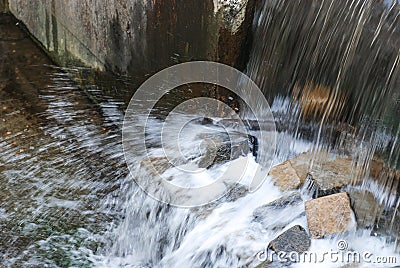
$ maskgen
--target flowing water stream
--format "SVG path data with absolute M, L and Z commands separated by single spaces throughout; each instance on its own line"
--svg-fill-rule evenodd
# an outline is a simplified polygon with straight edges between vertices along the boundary
M 55 67 L 24 33 L 17 28 L 12 17 L 2 15 L 0 19 L 1 77 L 0 86 L 0 224 L 1 228 L 0 263 L 6 267 L 255 267 L 261 263 L 257 256 L 275 237 L 296 224 L 307 226 L 304 202 L 255 215 L 260 207 L 286 194 L 278 189 L 269 176 L 257 192 L 249 193 L 245 185 L 259 165 L 251 150 L 242 152 L 236 159 L 211 166 L 200 173 L 187 177 L 168 166 L 162 169 L 176 183 L 202 184 L 225 172 L 229 164 L 240 166 L 243 161 L 248 161 L 249 166 L 242 179 L 228 195 L 206 206 L 194 208 L 178 208 L 156 201 L 139 188 L 129 173 L 124 157 L 121 136 L 124 113 L 132 91 L 145 79 L 121 77 L 116 81 L 92 81 L 89 70 L 74 68 L 67 69 Z M 303 152 L 327 150 L 335 156 L 350 156 L 364 171 L 360 183 L 348 186 L 348 191 L 363 189 L 370 191 L 379 202 L 380 212 L 373 228 L 358 228 L 343 234 L 323 239 L 313 239 L 309 250 L 320 254 L 337 248 L 337 241 L 345 240 L 351 249 L 358 252 L 370 252 L 377 256 L 395 256 L 399 265 L 400 257 L 397 245 L 400 227 L 399 204 L 399 162 L 400 34 L 400 5 L 395 1 L 330 1 L 270 0 L 259 4 L 255 18 L 253 47 L 246 72 L 258 84 L 269 101 L 277 123 L 277 148 L 273 163 L 278 164 Z M 193 122 L 181 133 L 181 153 L 196 161 L 201 161 L 199 134 L 221 137 L 221 128 L 216 124 Z M 162 127 L 163 105 L 188 99 L 178 91 L 170 95 L 148 122 L 149 155 L 156 160 L 162 153 L 159 134 Z M 146 179 L 150 172 L 142 167 L 147 156 L 138 155 L 133 159 L 139 165 L 133 174 Z M 369 170 L 371 159 L 383 159 L 386 169 L 374 177 Z M 343 262 L 331 263 L 293 263 L 291 267 L 343 267 Z M 299 189 L 304 201 L 311 198 L 307 189 Z M 241 144 L 244 135 L 238 134 L 233 141 Z M 282 267 L 281 262 L 266 267 Z M 380 266 L 394 268 L 397 263 Z M 216 123 L 224 118 L 212 118 Z

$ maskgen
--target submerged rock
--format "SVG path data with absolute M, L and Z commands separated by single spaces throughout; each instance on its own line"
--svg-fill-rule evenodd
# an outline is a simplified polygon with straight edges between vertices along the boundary
M 305 203 L 305 207 L 308 225 L 310 233 L 313 238 L 322 238 L 329 235 L 342 233 L 351 229 L 356 225 L 353 212 L 350 205 L 350 200 L 348 194 L 344 192 L 323 197 L 311 200 Z
M 378 211 L 378 203 L 374 196 L 371 192 L 364 190 L 354 190 L 348 192 L 351 201 L 351 205 L 353 209 L 356 219 L 358 227 L 365 228 L 369 228 L 373 227 Z
M 303 202 L 300 193 L 296 192 L 285 195 L 280 198 L 262 206 L 255 209 L 253 213 L 253 221 L 257 222 L 262 224 L 263 228 L 275 230 L 284 229 L 289 223 L 295 219 L 304 215 Z
M 231 190 L 224 196 L 223 200 L 227 202 L 234 202 L 240 198 L 241 198 L 247 195 L 248 193 L 248 187 L 245 185 L 239 183 L 235 183 Z
M 312 171 L 311 173 L 314 179 L 318 186 L 318 197 L 340 192 L 343 187 L 351 184 L 357 176 L 355 171 L 353 167 L 352 159 L 348 158 L 340 158 L 324 163 L 318 168 Z
M 328 153 L 324 151 L 321 151 L 317 152 L 305 152 L 297 156 L 292 159 L 290 159 L 290 163 L 291 163 L 301 181 L 304 182 L 306 179 L 308 173 L 314 170 L 319 170 L 320 168 L 321 163 L 324 163 L 333 160 L 333 156 Z
M 286 231 L 270 242 L 269 247 L 270 248 L 277 253 L 284 252 L 288 253 L 293 252 L 302 253 L 308 250 L 311 244 L 311 241 L 309 236 L 305 229 L 301 225 L 297 225 L 292 227 Z
M 257 208 L 254 212 L 253 214 L 255 218 L 262 214 L 267 210 L 283 209 L 289 206 L 296 205 L 298 205 L 303 201 L 299 192 L 293 192 L 282 197 L 267 204 Z
M 140 167 L 143 168 L 152 175 L 160 175 L 170 168 L 172 167 L 172 165 L 166 157 L 150 157 L 146 159 L 142 161 L 141 160 Z
M 242 133 L 236 132 L 231 135 L 222 132 L 215 134 L 200 134 L 197 138 L 203 140 L 200 147 L 201 155 L 196 162 L 200 168 L 208 168 L 216 164 L 223 163 L 230 160 L 234 160 L 242 156 L 246 156 L 250 152 L 250 148 L 248 139 L 247 135 Z
M 384 168 L 384 162 L 381 160 L 377 160 L 373 159 L 369 164 L 369 176 L 375 179 L 379 179 L 382 172 L 383 172 Z

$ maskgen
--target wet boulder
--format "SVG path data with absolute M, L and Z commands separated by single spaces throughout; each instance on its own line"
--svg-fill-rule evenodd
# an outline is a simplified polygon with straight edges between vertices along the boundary
M 356 226 L 354 214 L 350 205 L 350 200 L 347 193 L 343 192 L 310 200 L 305 203 L 306 216 L 310 233 L 313 238 L 322 238 L 334 234 L 342 233 L 352 229 Z
M 285 195 L 280 198 L 262 206 L 255 209 L 253 213 L 253 221 L 261 224 L 263 228 L 275 230 L 284 229 L 289 223 L 295 219 L 304 215 L 303 202 L 301 195 L 297 192 L 293 192 Z
M 314 152 L 308 151 L 310 152 L 304 152 L 293 158 L 289 160 L 292 166 L 295 170 L 298 176 L 303 183 L 306 180 L 307 174 L 314 170 L 320 170 L 321 168 L 321 164 L 324 163 L 328 162 L 334 159 L 333 156 L 328 153 L 324 151 Z
M 351 158 L 338 158 L 334 159 L 331 155 L 326 152 L 320 152 L 315 155 L 309 152 L 300 155 L 290 160 L 292 166 L 298 175 L 302 183 L 306 182 L 311 183 L 307 180 L 311 180 L 314 188 L 314 193 L 311 194 L 314 198 L 328 195 L 338 193 L 346 186 L 357 182 L 361 179 L 360 172 L 360 168 L 354 164 Z
M 245 185 L 239 183 L 235 183 L 234 185 L 228 193 L 224 196 L 222 200 L 226 202 L 234 202 L 240 198 L 245 197 L 248 193 L 248 187 Z
M 257 208 L 254 212 L 253 214 L 254 218 L 257 218 L 261 216 L 267 211 L 282 209 L 286 208 L 289 206 L 298 205 L 302 203 L 302 199 L 300 193 L 298 192 L 293 192 L 271 202 L 262 206 Z
M 232 135 L 222 132 L 217 133 L 203 133 L 198 135 L 197 139 L 201 141 L 199 150 L 200 154 L 195 161 L 200 168 L 209 168 L 214 165 L 223 163 L 227 161 L 234 160 L 242 156 L 246 156 L 251 150 L 250 149 L 249 140 L 247 134 L 237 132 L 229 133 Z
M 353 164 L 352 159 L 348 158 L 337 158 L 337 159 L 321 164 L 322 165 L 311 172 L 311 173 L 318 187 L 318 192 L 317 197 L 325 196 L 330 194 L 337 193 L 344 187 L 351 184 L 357 180 L 357 175 L 356 168 Z
M 302 253 L 308 250 L 311 244 L 311 240 L 306 230 L 300 225 L 296 225 L 287 230 L 271 241 L 268 247 L 277 253 L 282 252 L 290 253 L 293 252 Z
M 334 158 L 326 152 L 319 152 L 315 153 L 311 152 L 305 152 L 272 168 L 269 173 L 276 186 L 280 188 L 283 191 L 297 189 L 306 182 L 307 175 L 312 171 L 317 171 L 321 170 L 321 163 L 330 161 Z M 311 169 L 311 163 L 313 163 L 313 169 Z
M 270 253 L 267 254 L 267 260 L 264 261 L 256 266 L 258 268 L 268 267 L 269 268 L 276 268 L 286 266 L 290 266 L 292 260 L 290 259 L 293 257 L 293 253 L 299 254 L 303 253 L 309 249 L 311 244 L 311 240 L 307 232 L 303 227 L 299 225 L 295 225 L 284 232 L 270 242 L 268 246 L 268 250 L 272 250 L 277 254 L 270 256 Z
M 381 174 L 384 170 L 384 162 L 381 160 L 377 160 L 373 159 L 369 164 L 369 176 L 375 179 L 379 180 Z
M 313 185 L 315 192 L 312 194 L 314 198 L 324 196 L 341 192 L 345 186 L 358 183 L 362 177 L 362 168 L 356 165 L 351 158 L 337 158 L 325 151 L 321 151 L 319 152 L 305 152 L 272 168 L 269 173 L 276 186 L 277 186 L 283 191 L 296 189 L 303 185 L 310 180 Z
M 286 161 L 274 167 L 270 170 L 269 175 L 274 183 L 279 189 L 283 191 L 292 190 L 299 188 L 301 186 L 302 182 L 296 171 L 293 167 L 290 161 Z
M 354 190 L 348 192 L 351 201 L 351 205 L 355 214 L 356 219 L 358 227 L 365 228 L 369 228 L 373 227 L 376 218 L 378 213 L 378 203 L 373 194 L 366 190 Z

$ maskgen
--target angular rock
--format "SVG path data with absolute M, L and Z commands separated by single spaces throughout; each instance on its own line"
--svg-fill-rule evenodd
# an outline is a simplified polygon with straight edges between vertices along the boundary
M 229 148 L 225 146 L 223 138 L 220 135 L 202 134 L 197 137 L 202 141 L 201 146 L 200 144 L 201 155 L 197 161 L 197 165 L 201 168 L 208 168 L 216 162 L 221 162 L 228 159 L 229 152 Z
M 299 177 L 302 183 L 306 182 L 306 180 L 312 178 L 313 187 L 316 189 L 313 195 L 314 198 L 328 195 L 340 192 L 343 187 L 357 182 L 361 179 L 360 172 L 360 168 L 355 166 L 351 158 L 337 158 L 335 159 L 326 152 L 319 152 L 314 156 L 312 153 L 308 152 L 300 155 L 290 160 L 292 165 Z M 310 167 L 312 162 L 312 168 Z
M 313 152 L 306 152 L 299 155 L 292 159 L 290 159 L 290 163 L 291 163 L 301 181 L 304 182 L 306 178 L 308 173 L 311 171 L 310 166 L 311 168 L 311 164 L 313 164 L 313 169 L 319 169 L 321 163 L 327 162 L 333 160 L 333 157 L 328 153 L 324 151 L 320 151 L 315 153 Z
M 306 181 L 303 188 L 304 190 L 305 186 L 308 190 L 308 195 L 312 197 L 312 198 L 316 198 L 334 194 L 341 192 L 341 189 L 351 183 L 350 182 L 349 180 L 348 184 L 344 182 L 339 178 L 336 181 L 336 177 L 333 175 L 327 175 L 327 173 L 323 174 L 319 173 L 320 177 L 316 177 L 319 179 L 314 178 L 312 173 L 309 173 Z
M 348 185 L 342 183 L 343 180 L 339 177 L 340 182 L 331 176 L 336 173 L 340 174 L 340 168 L 334 169 L 336 166 L 333 157 L 328 153 L 324 151 L 321 151 L 316 153 L 310 152 L 306 152 L 299 155 L 294 158 L 272 168 L 269 174 L 277 186 L 283 191 L 288 190 L 296 189 L 306 181 L 308 174 L 312 174 L 316 181 L 317 186 L 321 191 L 329 189 L 331 187 L 336 188 L 336 182 L 341 186 Z M 340 160 L 338 164 L 342 164 Z
M 356 190 L 352 191 L 348 192 L 351 202 L 351 205 L 353 209 L 356 219 L 358 227 L 365 228 L 370 228 L 374 225 L 378 212 L 378 203 L 374 196 L 371 192 L 364 190 Z
M 318 185 L 321 196 L 333 193 L 337 193 L 341 188 L 350 184 L 356 179 L 356 174 L 353 167 L 352 159 L 348 158 L 339 158 L 325 163 L 323 163 L 318 169 L 312 171 L 313 178 L 314 178 Z
M 274 167 L 270 170 L 269 174 L 274 182 L 275 185 L 283 191 L 291 190 L 296 189 L 302 184 L 302 182 L 298 175 L 296 171 L 292 166 L 290 161 L 286 161 Z
M 295 252 L 302 253 L 308 250 L 311 244 L 311 241 L 309 236 L 305 229 L 301 225 L 296 225 L 286 231 L 270 242 L 269 247 L 277 253 L 282 252 L 290 253 L 291 252 Z
M 322 238 L 329 235 L 342 233 L 351 229 L 356 225 L 353 212 L 350 205 L 350 200 L 347 193 L 343 192 L 311 200 L 305 203 L 306 215 L 310 233 L 313 238 Z
M 227 193 L 223 200 L 226 202 L 233 202 L 240 198 L 241 198 L 247 195 L 248 193 L 248 187 L 242 184 L 236 183 L 235 183 L 231 190 Z
M 247 135 L 240 133 L 233 133 L 233 135 L 229 136 L 225 133 L 221 132 L 222 133 L 215 133 L 211 134 L 205 133 L 198 136 L 198 139 L 202 139 L 203 141 L 201 145 L 201 155 L 197 161 L 197 165 L 201 168 L 208 168 L 216 164 L 222 163 L 229 160 L 233 160 L 238 158 L 242 156 L 246 156 L 250 151 L 249 141 Z
M 298 205 L 303 201 L 299 192 L 293 192 L 282 197 L 267 204 L 257 208 L 254 212 L 253 215 L 256 217 L 263 212 L 268 209 L 282 209 L 288 207 L 286 206 Z

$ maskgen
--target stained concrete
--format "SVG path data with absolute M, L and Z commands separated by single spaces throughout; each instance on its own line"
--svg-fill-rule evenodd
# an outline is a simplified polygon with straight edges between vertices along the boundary
M 107 70 L 116 73 L 130 74 L 135 73 L 151 73 L 180 62 L 195 60 L 209 60 L 222 62 L 238 68 L 243 68 L 246 61 L 249 44 L 251 40 L 250 35 L 254 8 L 256 0 L 241 0 L 237 1 L 219 0 L 200 1 L 196 0 L 122 0 L 118 1 L 112 0 L 97 1 L 93 0 L 80 1 L 48 0 L 27 1 L 23 0 L 9 0 L 9 8 L 12 14 L 24 23 L 30 32 L 44 48 L 55 62 L 62 66 L 71 65 L 78 65 L 91 67 L 102 71 Z

